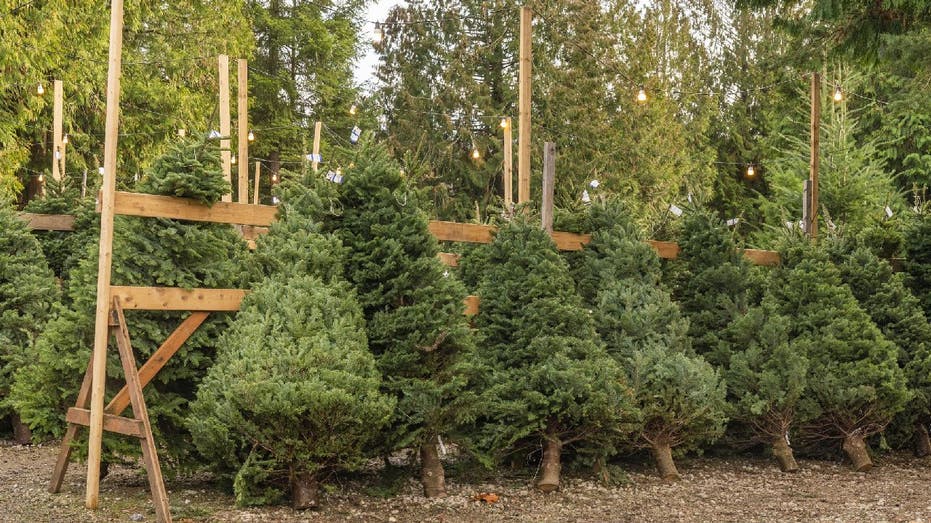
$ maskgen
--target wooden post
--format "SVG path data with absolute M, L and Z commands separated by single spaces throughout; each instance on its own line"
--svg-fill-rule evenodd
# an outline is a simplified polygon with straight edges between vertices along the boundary
M 244 59 L 239 59 L 237 80 L 238 84 L 237 93 L 238 105 L 237 109 L 238 133 L 238 199 L 239 203 L 248 203 L 248 134 L 249 130 L 248 117 L 248 62 Z
M 512 138 L 512 119 L 509 117 L 505 119 L 503 143 L 504 159 L 503 177 L 504 191 L 504 200 L 507 211 L 513 209 L 513 188 L 512 169 L 513 165 L 512 156 L 513 143 Z
M 811 222 L 812 224 L 810 213 L 812 208 L 811 203 L 811 180 L 806 180 L 803 182 L 802 205 L 802 218 L 803 230 L 805 234 L 810 234 L 811 228 Z
M 98 505 L 102 435 L 103 431 L 105 386 L 106 380 L 107 346 L 109 335 L 110 292 L 112 253 L 119 117 L 121 61 L 123 22 L 123 0 L 112 0 L 109 41 L 108 75 L 106 93 L 106 113 L 104 167 L 104 176 L 101 193 L 100 232 L 94 345 L 92 364 L 93 368 L 90 410 L 86 492 L 85 504 L 88 509 L 96 509 Z
M 532 12 L 530 6 L 523 6 L 520 13 L 519 76 L 519 132 L 518 155 L 518 203 L 528 202 L 530 198 L 530 179 L 531 117 L 531 79 L 532 57 L 531 41 L 532 21 Z
M 220 132 L 221 138 L 220 143 L 222 167 L 224 176 L 227 183 L 227 193 L 224 194 L 222 200 L 226 202 L 232 202 L 231 191 L 231 158 L 230 141 L 231 125 L 230 121 L 229 76 L 229 57 L 226 55 L 219 55 L 218 59 L 219 77 L 219 102 Z
M 821 77 L 820 73 L 814 71 L 811 78 L 811 111 L 810 134 L 810 157 L 811 207 L 809 211 L 809 215 L 811 222 L 809 229 L 810 238 L 817 240 L 818 228 L 818 211 L 819 201 L 818 178 L 820 162 L 820 127 L 821 105 L 820 91 Z
M 314 129 L 313 150 L 313 159 L 312 166 L 314 173 L 318 172 L 319 168 L 319 164 L 318 160 L 320 152 L 320 145 L 322 126 L 322 121 L 316 121 Z
M 59 167 L 64 165 L 64 148 L 62 143 L 63 131 L 63 85 L 61 80 L 54 80 L 53 85 L 53 140 L 52 163 L 52 177 L 55 181 L 60 182 L 63 176 L 63 170 Z
M 542 227 L 548 233 L 553 233 L 554 201 L 555 163 L 555 155 L 556 151 L 554 142 L 545 142 L 544 149 L 543 182 L 542 205 Z
M 261 165 L 260 161 L 256 160 L 255 165 L 254 187 L 253 200 L 254 205 L 259 205 L 260 171 Z

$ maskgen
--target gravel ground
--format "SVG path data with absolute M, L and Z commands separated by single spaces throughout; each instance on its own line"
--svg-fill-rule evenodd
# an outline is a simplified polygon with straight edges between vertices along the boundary
M 413 479 L 400 485 L 400 493 L 388 499 L 372 495 L 372 484 L 350 482 L 330 490 L 320 511 L 294 512 L 289 508 L 235 509 L 231 497 L 216 490 L 203 478 L 182 478 L 167 481 L 175 522 L 262 522 L 337 521 L 404 522 L 436 521 L 449 522 L 497 521 L 683 521 L 687 522 L 728 521 L 857 521 L 931 522 L 931 462 L 896 453 L 878 459 L 877 467 L 867 474 L 854 474 L 842 463 L 800 460 L 802 472 L 792 475 L 781 474 L 767 459 L 715 458 L 690 459 L 679 464 L 683 479 L 677 483 L 662 483 L 647 466 L 629 465 L 622 486 L 608 488 L 588 479 L 570 478 L 559 492 L 545 496 L 529 489 L 527 478 L 498 478 L 494 484 L 461 484 L 450 478 L 448 498 L 431 502 L 421 497 Z M 101 484 L 101 508 L 95 512 L 83 510 L 83 467 L 72 463 L 61 494 L 51 495 L 45 490 L 58 450 L 57 445 L 21 446 L 0 442 L 0 522 L 76 522 L 155 521 L 144 474 L 138 469 L 116 466 Z M 491 504 L 473 500 L 478 493 L 497 492 L 499 501 Z

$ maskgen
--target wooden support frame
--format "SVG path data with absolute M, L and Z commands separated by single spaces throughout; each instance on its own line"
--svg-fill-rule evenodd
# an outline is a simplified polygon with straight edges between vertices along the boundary
M 227 202 L 217 202 L 212 207 L 190 199 L 128 192 L 116 192 L 114 199 L 114 214 L 145 217 L 166 218 L 194 221 L 243 225 L 269 226 L 276 220 L 277 206 L 255 205 Z
M 32 213 L 18 213 L 19 218 L 26 222 L 28 227 L 33 230 L 54 231 L 73 231 L 74 228 L 75 216 L 69 215 L 40 214 Z

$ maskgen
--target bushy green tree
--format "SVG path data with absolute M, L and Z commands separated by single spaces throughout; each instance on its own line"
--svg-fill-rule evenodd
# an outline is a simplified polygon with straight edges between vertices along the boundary
M 421 209 L 420 196 L 408 187 L 400 169 L 381 145 L 364 144 L 354 157 L 354 166 L 344 171 L 345 180 L 338 194 L 339 212 L 327 216 L 326 228 L 340 238 L 347 250 L 346 277 L 356 288 L 366 321 L 369 344 L 383 376 L 385 390 L 397 397 L 398 407 L 390 429 L 385 432 L 385 451 L 414 446 L 420 449 L 423 482 L 426 496 L 445 495 L 445 480 L 437 449 L 438 437 L 452 429 L 458 409 L 455 405 L 464 381 L 454 371 L 456 360 L 474 344 L 462 304 L 467 293 L 461 283 L 451 277 L 437 257 L 438 245 L 428 228 L 428 218 Z
M 729 324 L 746 312 L 753 299 L 752 288 L 755 283 L 750 264 L 742 256 L 724 222 L 709 211 L 702 209 L 693 209 L 685 215 L 679 240 L 680 252 L 678 258 L 673 264 L 673 294 L 689 323 L 689 334 L 692 338 L 696 352 L 703 355 L 715 366 L 723 368 L 728 364 L 730 356 L 730 346 L 722 341 L 722 334 Z
M 688 333 L 689 324 L 660 282 L 661 274 L 658 257 L 642 236 L 625 207 L 610 200 L 606 205 L 592 205 L 590 219 L 592 240 L 582 252 L 581 261 L 575 272 L 586 305 L 592 308 L 597 330 L 606 344 L 608 352 L 627 372 L 642 418 L 642 427 L 634 445 L 651 449 L 663 478 L 670 479 L 679 477 L 671 454 L 673 448 L 683 451 L 698 449 L 703 444 L 714 440 L 724 432 L 726 388 L 718 372 L 693 351 Z
M 905 269 L 908 274 L 907 281 L 912 291 L 919 299 L 926 316 L 931 318 L 931 213 L 923 212 L 907 230 L 905 243 L 906 259 Z
M 839 270 L 841 279 L 849 287 L 860 304 L 887 339 L 898 346 L 898 364 L 905 372 L 908 385 L 913 395 L 910 402 L 894 421 L 892 428 L 899 438 L 905 434 L 914 435 L 911 439 L 919 456 L 931 454 L 931 442 L 928 435 L 928 424 L 931 420 L 931 326 L 918 300 L 904 284 L 904 274 L 894 273 L 889 262 L 878 257 L 866 247 L 856 245 L 852 242 L 837 241 L 832 247 L 831 254 Z
M 18 409 L 8 400 L 14 372 L 32 359 L 35 341 L 51 316 L 54 306 L 60 300 L 60 292 L 37 241 L 9 205 L 0 201 L 0 423 L 3 428 L 12 423 L 15 438 L 22 443 L 28 443 L 30 436 L 28 429 L 20 421 Z
M 904 374 L 898 364 L 898 347 L 884 336 L 859 304 L 848 286 L 844 285 L 839 271 L 828 259 L 823 249 L 809 245 L 806 239 L 788 240 L 782 251 L 783 266 L 773 271 L 770 289 L 777 313 L 793 318 L 790 338 L 809 358 L 808 390 L 800 407 L 802 436 L 809 440 L 841 440 L 843 449 L 853 461 L 856 470 L 867 470 L 872 466 L 864 438 L 882 431 L 892 418 L 904 408 L 910 397 Z
M 480 407 L 476 412 L 475 444 L 490 461 L 509 453 L 522 453 L 543 447 L 541 473 L 536 486 L 547 493 L 558 488 L 562 451 L 570 445 L 595 448 L 601 458 L 610 453 L 612 445 L 630 433 L 637 414 L 622 370 L 606 352 L 597 335 L 592 319 L 575 290 L 566 262 L 559 255 L 552 240 L 537 226 L 520 220 L 508 224 L 499 231 L 489 249 L 479 293 L 483 299 L 475 323 L 481 338 L 478 348 L 468 363 Z
M 799 407 L 807 386 L 809 365 L 804 346 L 790 337 L 792 322 L 790 317 L 779 313 L 771 296 L 767 295 L 762 304 L 754 307 L 728 325 L 722 336 L 731 347 L 725 373 L 729 393 L 731 418 L 749 429 L 749 435 L 753 441 L 770 445 L 782 471 L 793 472 L 799 470 L 791 446 L 790 433 L 796 430 Z
M 236 287 L 239 271 L 234 261 L 246 250 L 240 236 L 229 225 L 191 222 L 167 219 L 148 219 L 118 216 L 115 220 L 112 273 L 112 285 L 226 288 Z M 96 295 L 97 251 L 95 247 L 72 271 L 68 291 L 71 301 L 47 327 L 37 341 L 34 358 L 17 374 L 10 400 L 26 422 L 40 436 L 60 436 L 65 427 L 64 415 L 77 393 L 93 347 Z M 229 323 L 228 314 L 214 313 L 184 344 L 144 392 L 156 440 L 167 448 L 168 465 L 190 463 L 191 446 L 184 424 L 188 403 L 194 396 L 197 385 L 212 363 L 216 339 Z M 217 149 L 196 141 L 180 142 L 161 160 L 157 161 L 139 187 L 144 192 L 196 197 L 210 203 L 221 200 L 223 186 Z M 133 349 L 139 361 L 146 360 L 178 325 L 187 313 L 131 310 L 125 312 Z M 138 452 L 138 446 L 128 439 L 108 435 L 105 440 L 110 460 L 117 454 Z M 109 387 L 111 391 L 125 383 L 115 348 L 110 347 L 108 364 Z M 180 181 L 176 174 L 186 172 L 186 181 Z

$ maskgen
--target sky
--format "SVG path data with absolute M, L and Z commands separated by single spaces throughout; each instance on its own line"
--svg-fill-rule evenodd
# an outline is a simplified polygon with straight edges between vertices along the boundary
M 372 46 L 369 45 L 366 53 L 356 65 L 355 74 L 355 78 L 358 83 L 363 83 L 373 79 L 374 71 L 377 61 L 377 56 Z M 392 7 L 402 2 L 399 0 L 375 0 L 368 12 L 366 19 L 370 21 L 380 21 L 385 19 L 391 7 Z M 368 38 L 374 28 L 373 23 L 367 23 L 363 29 L 364 38 Z

